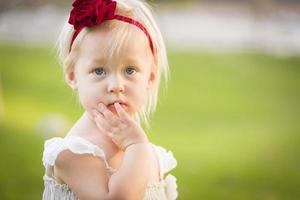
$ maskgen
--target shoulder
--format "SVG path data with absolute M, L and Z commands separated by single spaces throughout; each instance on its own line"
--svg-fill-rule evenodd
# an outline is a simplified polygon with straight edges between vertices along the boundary
M 58 155 L 54 165 L 54 171 L 55 177 L 62 181 L 63 183 L 67 184 L 76 195 L 80 199 L 97 199 L 97 197 L 102 196 L 102 197 L 108 194 L 108 186 L 109 176 L 105 161 L 98 157 L 92 156 L 89 154 L 77 154 L 68 149 L 65 149 Z
M 105 159 L 105 155 L 102 149 L 85 140 L 78 137 L 69 137 L 65 138 L 55 137 L 45 141 L 43 156 L 43 162 L 46 168 L 46 173 L 48 169 L 52 169 L 53 171 L 52 175 L 61 183 L 66 183 L 69 187 L 79 199 L 99 199 L 99 196 L 106 200 L 108 188 L 108 169 L 109 167 Z
M 73 177 L 77 177 L 81 175 L 85 175 L 87 176 L 92 173 L 96 170 L 98 174 L 102 174 L 105 179 L 107 172 L 107 168 L 106 164 L 103 159 L 93 156 L 89 154 L 77 154 L 68 149 L 65 149 L 58 155 L 55 161 L 54 166 L 55 172 L 58 177 L 64 180 L 69 180 L 72 175 L 72 174 L 77 175 Z
M 89 164 L 96 163 L 102 165 L 103 162 L 98 158 L 89 154 L 81 154 L 75 153 L 71 150 L 69 149 L 65 149 L 58 154 L 54 164 L 55 167 L 64 170 L 76 170 L 76 168 L 84 167 L 85 166 Z M 86 163 L 83 161 L 87 161 Z M 104 165 L 106 168 L 105 164 Z
M 105 158 L 105 154 L 103 150 L 99 146 L 95 145 L 90 142 L 79 137 L 75 137 L 73 136 L 71 137 L 66 137 L 64 138 L 56 137 L 46 140 L 44 144 L 43 161 L 44 165 L 54 165 L 54 163 L 57 157 L 60 153 L 66 149 L 67 149 L 76 154 L 91 154 L 94 156 Z

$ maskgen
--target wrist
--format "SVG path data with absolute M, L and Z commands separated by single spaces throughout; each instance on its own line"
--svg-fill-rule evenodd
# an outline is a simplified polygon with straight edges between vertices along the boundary
M 130 147 L 140 145 L 140 146 L 145 145 L 149 145 L 150 143 L 148 139 L 147 138 L 142 140 L 136 141 L 131 142 L 124 147 L 123 149 L 125 152 L 127 148 Z

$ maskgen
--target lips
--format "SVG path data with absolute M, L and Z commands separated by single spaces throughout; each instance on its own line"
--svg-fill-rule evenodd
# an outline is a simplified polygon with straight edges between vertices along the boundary
M 116 107 L 115 109 L 114 103 L 118 102 L 125 111 L 127 107 L 127 103 L 126 105 L 125 101 L 117 100 L 119 101 L 115 101 L 113 102 L 108 104 L 107 107 L 112 113 L 117 114 Z
M 127 105 L 124 101 L 120 100 L 116 101 L 113 102 L 108 104 L 108 106 L 112 106 L 117 102 L 122 106 L 127 106 Z

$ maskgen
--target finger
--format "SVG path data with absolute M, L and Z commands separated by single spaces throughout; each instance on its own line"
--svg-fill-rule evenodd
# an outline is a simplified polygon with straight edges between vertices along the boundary
M 106 135 L 111 138 L 113 137 L 113 133 L 111 133 L 104 129 L 100 123 L 100 122 L 97 121 L 99 120 L 95 120 L 97 125 L 97 127 L 101 133 L 105 134 Z
M 130 121 L 131 118 L 130 117 L 126 112 L 117 101 L 114 105 L 118 114 L 121 119 L 121 120 L 128 121 L 126 122 Z
M 106 135 L 111 138 L 115 135 L 113 134 L 115 133 L 111 132 L 102 126 L 104 125 L 102 124 L 100 119 L 98 118 L 100 117 L 95 117 L 98 119 L 95 119 L 97 126 L 97 127 L 100 131 L 102 133 Z
M 117 126 L 119 122 L 119 121 L 115 115 L 108 109 L 106 107 L 104 104 L 100 103 L 98 106 L 100 111 L 102 112 L 104 116 L 107 120 L 109 124 L 113 126 Z
M 107 133 L 113 133 L 115 132 L 114 127 L 110 126 L 109 124 L 102 114 L 98 113 L 99 114 L 96 114 L 95 120 L 97 124 L 98 125 L 102 127 Z
M 94 119 L 95 119 L 98 114 L 103 114 L 101 113 L 95 109 L 92 110 L 92 115 Z

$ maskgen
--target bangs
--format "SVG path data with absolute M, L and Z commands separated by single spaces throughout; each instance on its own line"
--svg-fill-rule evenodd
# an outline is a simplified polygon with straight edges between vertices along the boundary
M 109 37 L 104 39 L 108 40 L 104 42 L 103 51 L 108 60 L 112 59 L 116 56 L 120 54 L 122 47 L 129 45 L 130 45 L 130 41 L 133 41 L 135 37 L 139 30 L 136 29 L 133 25 L 121 22 L 115 21 L 110 21 L 102 28 L 107 28 Z

